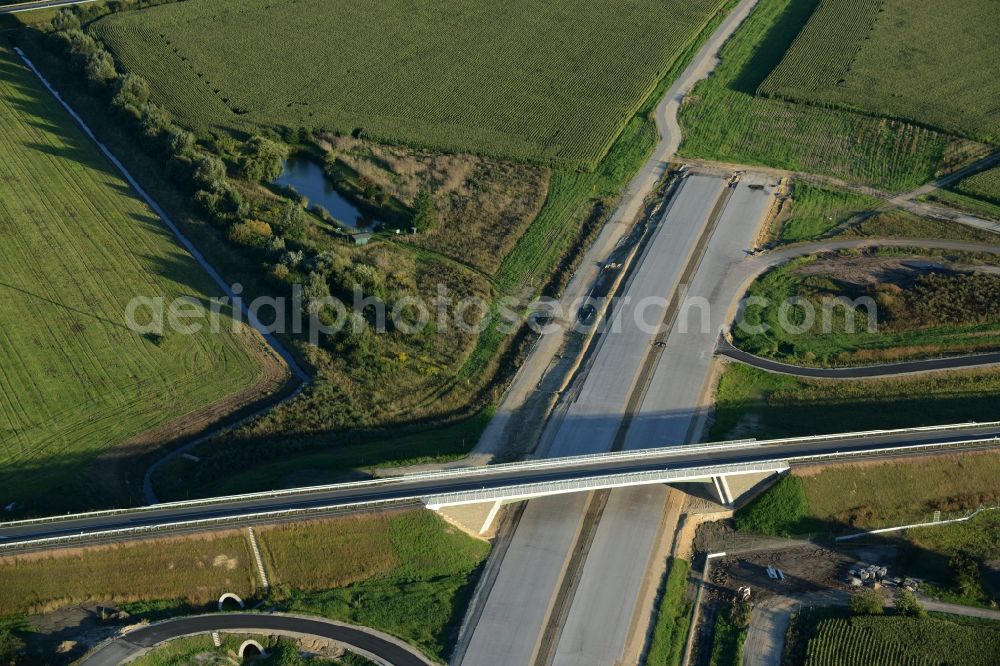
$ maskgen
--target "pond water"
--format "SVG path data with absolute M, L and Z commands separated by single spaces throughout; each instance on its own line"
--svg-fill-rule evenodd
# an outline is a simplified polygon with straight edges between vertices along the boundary
M 352 231 L 370 226 L 371 220 L 364 219 L 361 212 L 337 191 L 319 163 L 307 157 L 301 156 L 292 156 L 286 161 L 283 172 L 272 184 L 282 187 L 291 187 L 299 194 L 307 198 L 309 207 L 320 206 L 339 222 Z

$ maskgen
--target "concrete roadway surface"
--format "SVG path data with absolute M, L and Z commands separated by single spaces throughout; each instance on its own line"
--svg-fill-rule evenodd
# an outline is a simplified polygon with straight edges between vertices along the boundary
M 661 485 L 648 488 L 624 488 L 614 490 L 602 515 L 557 648 L 554 664 L 599 665 L 621 663 L 646 574 L 652 566 L 668 487 Z M 711 372 L 714 348 L 719 329 L 725 324 L 725 314 L 714 307 L 703 311 L 712 317 L 703 328 L 696 309 L 679 311 L 645 393 L 627 431 L 624 448 L 628 450 L 695 441 L 691 436 L 702 410 L 703 387 Z M 769 189 L 749 189 L 749 183 L 762 184 L 766 180 L 747 176 L 738 185 L 721 214 L 685 297 L 712 302 L 716 278 L 747 258 L 746 249 L 753 245 L 758 229 L 773 202 Z M 682 327 L 687 313 L 695 320 L 689 328 Z
M 629 474 L 667 469 L 684 470 L 716 465 L 786 460 L 798 456 L 856 452 L 878 454 L 877 449 L 895 446 L 974 442 L 1000 437 L 1000 423 L 958 428 L 917 432 L 895 431 L 878 431 L 864 438 L 845 433 L 845 438 L 808 439 L 801 441 L 776 440 L 746 443 L 740 446 L 729 445 L 689 447 L 685 445 L 657 450 L 654 457 L 631 458 L 626 455 L 595 460 L 589 457 L 577 460 L 553 461 L 542 469 L 533 469 L 534 462 L 444 472 L 430 476 L 400 477 L 374 482 L 356 482 L 313 488 L 278 496 L 262 493 L 235 499 L 224 497 L 205 500 L 192 506 L 186 502 L 168 503 L 117 512 L 99 512 L 54 517 L 42 520 L 0 523 L 0 548 L 41 538 L 81 535 L 110 530 L 168 526 L 179 521 L 218 519 L 223 526 L 227 520 L 271 512 L 348 507 L 379 500 L 418 503 L 421 498 L 442 496 L 451 493 L 497 490 L 519 486 Z
M 685 180 L 656 227 L 633 274 L 629 277 L 607 321 L 618 325 L 602 333 L 589 364 L 582 369 L 582 384 L 578 377 L 568 404 L 561 405 L 551 417 L 541 441 L 540 451 L 549 458 L 610 451 L 618 432 L 633 385 L 655 335 L 656 324 L 662 320 L 665 303 L 652 305 L 646 312 L 639 311 L 643 300 L 668 297 L 673 293 L 710 214 L 723 190 L 723 179 L 693 175 Z M 531 501 L 521 517 L 494 584 L 468 643 L 463 662 L 469 664 L 530 664 L 542 637 L 552 598 L 559 585 L 566 559 L 577 539 L 578 528 L 588 497 L 583 493 L 574 496 Z M 651 324 L 647 327 L 639 325 L 637 317 Z
M 665 214 L 657 224 L 633 275 L 628 278 L 621 295 L 606 321 L 609 330 L 602 331 L 581 386 L 569 397 L 571 401 L 562 413 L 556 414 L 541 450 L 547 458 L 603 452 L 610 450 L 625 414 L 627 402 L 664 316 L 668 298 L 675 292 L 711 213 L 726 184 L 720 177 L 693 175 L 684 179 Z
M 515 533 L 467 643 L 459 646 L 459 659 L 466 664 L 527 664 L 536 652 L 569 549 L 575 540 L 587 500 L 586 495 L 575 494 L 530 501 L 521 517 Z M 644 197 L 655 189 L 681 142 L 681 133 L 677 117 L 681 102 L 697 82 L 707 77 L 718 64 L 717 53 L 755 6 L 758 0 L 742 0 L 729 14 L 697 53 L 657 106 L 655 114 L 659 140 L 653 154 L 627 188 L 615 213 L 585 257 L 580 270 L 568 285 L 563 302 L 585 295 L 597 274 L 595 259 L 607 257 L 615 239 L 622 238 L 641 207 Z M 563 336 L 542 336 L 518 373 L 498 410 L 476 448 L 477 453 L 494 453 L 500 449 L 504 434 L 518 411 L 541 380 L 546 368 L 562 345 Z M 565 447 L 563 440 L 554 442 L 553 453 L 559 454 Z M 684 236 L 686 229 L 668 231 Z M 665 289 L 659 295 L 669 296 Z
M 398 639 L 374 630 L 318 618 L 281 614 L 245 613 L 221 613 L 215 614 L 175 618 L 135 629 L 120 637 L 101 646 L 84 657 L 79 663 L 83 666 L 116 666 L 141 655 L 157 645 L 173 639 L 216 631 L 256 635 L 283 635 L 295 637 L 312 636 L 334 641 L 363 656 L 389 666 L 429 666 L 434 663 L 416 650 Z

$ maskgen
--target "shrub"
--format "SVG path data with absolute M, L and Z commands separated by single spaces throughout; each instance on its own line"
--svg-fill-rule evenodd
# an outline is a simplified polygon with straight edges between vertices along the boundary
M 797 477 L 789 475 L 785 477 L 747 506 L 735 513 L 736 528 L 762 534 L 787 536 L 794 532 L 802 520 L 809 515 L 808 502 L 802 481 Z
M 101 49 L 94 39 L 80 30 L 70 30 L 65 33 L 67 42 L 67 50 L 70 57 L 70 62 L 75 69 L 82 71 L 84 70 L 90 57 Z
M 285 265 L 280 263 L 272 266 L 269 272 L 271 278 L 278 282 L 286 282 L 290 274 L 289 268 Z
M 973 555 L 965 551 L 960 551 L 949 559 L 949 568 L 951 572 L 953 586 L 963 597 L 978 598 L 982 596 L 983 587 L 981 574 L 977 560 Z
M 322 301 L 331 297 L 329 286 L 324 276 L 314 272 L 311 272 L 308 277 L 308 281 L 304 286 L 302 292 L 302 303 L 307 314 L 317 314 L 322 308 Z
M 103 88 L 116 78 L 118 74 L 113 59 L 107 51 L 101 50 L 96 50 L 87 57 L 84 68 L 84 72 L 89 82 L 99 88 Z
M 171 128 L 171 117 L 168 111 L 158 105 L 148 104 L 144 108 L 142 114 L 140 124 L 143 134 L 149 138 L 156 138 L 165 133 Z
M 252 136 L 244 145 L 240 165 L 242 174 L 251 181 L 273 181 L 281 175 L 288 152 L 288 147 L 261 136 Z
M 872 589 L 864 589 L 852 595 L 849 604 L 849 608 L 854 615 L 882 615 L 884 612 L 884 598 L 880 590 Z
M 229 240 L 237 244 L 252 247 L 265 247 L 267 237 L 271 235 L 272 231 L 270 227 L 267 223 L 255 220 L 248 220 L 231 225 L 228 235 Z
M 307 217 L 301 206 L 294 202 L 288 202 L 284 207 L 275 223 L 275 228 L 279 234 L 293 240 L 304 240 L 308 225 Z
M 172 156 L 181 157 L 189 155 L 194 151 L 195 145 L 195 136 L 190 132 L 173 126 L 167 133 L 166 140 L 166 146 L 167 150 Z
M 411 225 L 421 232 L 431 229 L 436 223 L 436 212 L 432 194 L 427 188 L 422 188 L 419 192 L 414 203 L 414 211 L 411 221 Z
M 899 598 L 896 600 L 895 607 L 898 613 L 903 615 L 921 618 L 927 616 L 927 613 L 914 594 L 909 590 L 904 589 Z
M 379 190 L 377 183 L 371 176 L 363 175 L 358 180 L 358 185 L 361 190 L 362 194 L 365 198 L 370 200 L 373 199 L 376 194 Z
M 143 78 L 133 74 L 126 74 L 118 77 L 115 83 L 112 99 L 113 106 L 124 113 L 136 119 L 140 118 L 144 106 L 148 103 L 149 93 L 148 83 Z
M 22 640 L 18 637 L 9 629 L 3 628 L 0 631 L 0 666 L 13 666 L 20 663 L 20 658 L 24 655 L 25 645 Z
M 52 20 L 50 26 L 51 30 L 58 32 L 72 30 L 79 30 L 81 26 L 79 19 L 73 9 L 61 9 Z
M 203 188 L 215 190 L 221 190 L 223 182 L 226 176 L 226 168 L 224 162 L 220 159 L 214 156 L 203 154 L 195 158 L 193 162 L 194 170 L 192 176 L 195 184 Z

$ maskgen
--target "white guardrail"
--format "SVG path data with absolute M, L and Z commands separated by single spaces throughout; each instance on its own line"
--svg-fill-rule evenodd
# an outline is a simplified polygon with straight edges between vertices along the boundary
M 130 514 L 240 502 L 271 498 L 280 498 L 334 491 L 397 485 L 419 481 L 446 480 L 457 477 L 471 477 L 489 475 L 511 471 L 541 471 L 571 466 L 584 466 L 612 461 L 621 462 L 661 458 L 705 452 L 793 445 L 803 443 L 903 436 L 910 434 L 930 433 L 943 431 L 956 432 L 968 430 L 993 429 L 1000 431 L 1000 421 L 981 423 L 970 423 L 898 429 L 864 431 L 825 435 L 762 440 L 746 439 L 704 444 L 677 445 L 631 451 L 613 452 L 432 471 L 367 480 L 181 501 L 156 504 L 142 507 L 104 510 L 27 519 L 0 523 L 0 529 L 27 525 Z M 791 461 L 829 457 L 834 454 L 820 454 L 813 456 L 798 456 L 787 458 Z M 952 446 L 972 443 L 966 442 L 938 443 L 923 446 Z M 900 448 L 912 450 L 918 445 L 869 450 L 868 453 Z M 859 455 L 849 452 L 843 455 Z
M 570 479 L 525 483 L 491 489 L 456 491 L 422 497 L 428 509 L 435 509 L 445 506 L 479 503 L 500 500 L 518 500 L 556 494 L 660 483 L 688 481 L 716 476 L 724 476 L 765 472 L 779 472 L 789 469 L 788 460 L 776 459 L 761 462 L 745 463 L 730 463 L 673 469 L 668 468 L 636 472 L 624 472 L 611 475 L 597 475 Z
M 59 2 L 51 3 L 44 0 L 34 0 L 29 2 L 12 3 L 4 5 L 0 5 L 0 14 L 13 14 L 42 9 L 54 9 L 82 4 L 88 4 L 99 0 L 64 0 Z
M 0 541 L 0 553 L 27 547 L 35 549 L 83 541 L 98 543 L 126 535 L 137 537 L 158 532 L 192 530 L 217 526 L 324 515 L 339 511 L 350 512 L 381 509 L 391 506 L 412 506 L 423 502 L 429 507 L 531 497 L 622 485 L 637 485 L 722 475 L 784 470 L 793 462 L 898 452 L 911 452 L 915 449 L 946 449 L 957 446 L 974 446 L 980 444 L 998 444 L 999 437 L 984 439 L 955 441 L 800 456 L 753 463 L 732 463 L 674 470 L 667 469 L 642 472 L 624 472 L 613 475 L 598 475 L 563 481 L 525 483 L 481 491 L 464 491 L 428 496 L 417 493 L 411 496 L 300 508 L 281 509 L 210 518 L 185 520 L 149 525 L 117 528 L 51 537 L 30 538 L 7 542 Z M 72 514 L 60 518 L 73 519 Z
M 175 521 L 155 524 L 76 533 L 53 537 L 27 538 L 0 543 L 0 552 L 28 547 L 36 549 L 83 541 L 98 543 L 127 535 L 137 537 L 158 532 L 190 530 L 243 523 L 306 517 L 340 511 L 354 511 L 423 503 L 429 506 L 470 503 L 500 499 L 526 498 L 535 495 L 565 493 L 594 488 L 655 483 L 673 480 L 786 469 L 792 463 L 925 450 L 992 444 L 998 444 L 999 437 L 981 439 L 889 446 L 872 449 L 781 457 L 774 460 L 749 463 L 733 463 L 641 472 L 621 472 L 613 475 L 597 474 L 570 480 L 524 483 L 477 491 L 458 491 L 438 494 L 417 492 L 409 496 L 298 508 L 257 511 L 239 515 Z M 0 523 L 0 529 L 33 524 L 127 514 L 141 514 L 149 511 L 250 499 L 292 496 L 305 493 L 443 478 L 501 470 L 546 468 L 592 462 L 649 459 L 694 451 L 761 447 L 793 442 L 849 439 L 941 430 L 962 430 L 990 428 L 1000 423 L 990 423 L 926 428 L 873 431 L 836 436 L 779 439 L 756 442 L 752 440 L 593 455 L 414 474 L 401 477 L 252 494 L 170 503 L 132 509 L 102 511 Z

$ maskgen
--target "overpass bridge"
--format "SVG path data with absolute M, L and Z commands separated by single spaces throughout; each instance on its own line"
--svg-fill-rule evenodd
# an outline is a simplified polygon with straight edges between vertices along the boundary
M 502 504 L 541 496 L 637 485 L 702 481 L 713 485 L 723 505 L 733 502 L 726 479 L 739 475 L 783 472 L 797 465 L 1000 448 L 1000 421 L 767 440 L 747 440 L 674 446 L 435 471 L 388 478 L 160 504 L 136 508 L 99 511 L 0 523 L 0 555 L 21 550 L 129 540 L 164 533 L 190 532 L 244 524 L 254 524 L 400 506 L 424 506 L 435 511 L 462 505 L 482 504 L 490 506 L 482 529 L 487 529 Z

